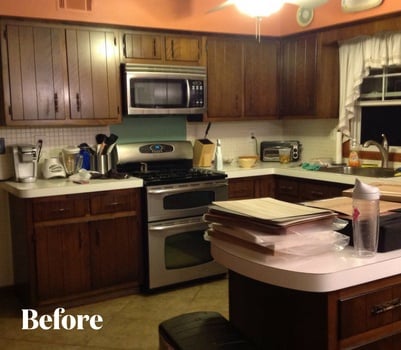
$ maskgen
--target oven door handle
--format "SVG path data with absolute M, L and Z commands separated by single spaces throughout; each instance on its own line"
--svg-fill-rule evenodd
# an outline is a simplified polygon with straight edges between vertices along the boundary
M 200 221 L 196 223 L 192 222 L 181 223 L 177 223 L 173 225 L 163 225 L 163 224 L 151 226 L 152 227 L 148 227 L 148 231 L 162 231 L 180 228 L 188 227 L 195 226 L 193 227 L 198 227 L 198 226 L 203 223 Z M 205 228 L 205 232 L 206 230 L 208 228 Z
M 216 189 L 222 187 L 228 187 L 227 183 L 217 184 L 213 184 L 212 186 L 209 182 L 209 184 L 203 184 L 193 185 L 195 186 L 188 185 L 188 187 L 172 188 L 167 188 L 152 189 L 148 188 L 148 194 L 163 194 L 170 193 L 181 192 L 187 188 L 192 190 L 203 189 L 209 189 L 211 190 Z

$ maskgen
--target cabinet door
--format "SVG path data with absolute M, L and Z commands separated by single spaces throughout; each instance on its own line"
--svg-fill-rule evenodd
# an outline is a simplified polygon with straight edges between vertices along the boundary
M 247 199 L 255 198 L 255 183 L 256 179 L 252 177 L 248 177 L 244 178 L 229 179 L 228 184 L 228 197 L 230 200 Z
M 202 43 L 201 38 L 197 37 L 167 36 L 165 38 L 165 57 L 167 62 L 171 61 L 175 61 L 190 62 L 196 63 L 200 60 L 202 53 Z
M 37 287 L 38 299 L 42 301 L 53 298 L 65 296 L 90 290 L 89 250 L 87 224 L 80 224 L 73 224 L 53 226 L 41 226 L 36 228 L 34 234 L 36 263 L 37 279 Z
M 123 48 L 123 57 L 132 61 L 137 61 L 148 60 L 157 62 L 162 60 L 161 52 L 162 52 L 161 48 L 162 40 L 161 36 L 157 34 L 129 33 L 123 33 L 123 40 L 122 44 Z
M 138 225 L 136 218 L 132 216 L 125 217 L 107 220 L 103 220 L 90 223 L 91 229 L 91 266 L 93 287 L 98 288 L 132 282 L 139 282 L 141 277 L 140 272 L 141 254 L 142 248 L 140 244 L 140 239 Z
M 237 39 L 212 37 L 208 39 L 207 49 L 208 48 L 207 60 L 208 76 L 208 119 L 238 119 L 242 117 L 243 79 L 242 41 Z
M 281 54 L 282 60 L 281 69 L 281 85 L 280 112 L 282 116 L 314 116 L 316 112 L 316 106 L 315 101 L 316 91 L 315 86 L 317 63 L 317 45 L 316 34 L 282 40 L 282 49 Z
M 97 121 L 102 120 L 115 121 L 119 119 L 120 115 L 119 101 L 118 64 L 117 56 L 116 37 L 112 31 L 99 30 L 82 28 L 75 29 L 71 28 L 66 30 L 66 35 L 69 79 L 71 119 L 75 121 L 84 120 L 90 120 Z
M 278 114 L 278 100 L 279 96 L 278 83 L 278 64 L 279 44 L 278 40 L 271 40 L 263 39 L 259 42 L 255 40 L 248 39 L 244 41 L 244 117 L 276 117 Z
M 299 181 L 295 178 L 286 177 L 280 176 L 275 177 L 275 198 L 280 200 L 294 203 L 299 202 Z
M 37 26 L 17 24 L 7 24 L 3 27 L 5 42 L 3 39 L 2 55 L 3 67 L 9 67 L 3 79 L 6 114 L 6 124 L 11 125 L 26 125 L 26 121 L 40 125 L 47 121 L 65 120 L 69 113 L 68 108 L 68 90 L 66 56 L 66 52 L 63 29 L 43 26 Z

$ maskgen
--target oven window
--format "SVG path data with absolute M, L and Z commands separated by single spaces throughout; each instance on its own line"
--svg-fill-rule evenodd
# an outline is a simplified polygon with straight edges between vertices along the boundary
M 164 197 L 163 204 L 163 208 L 169 210 L 182 209 L 195 208 L 208 205 L 212 203 L 215 199 L 215 190 L 208 191 L 198 191 L 179 193 L 171 195 Z
M 213 259 L 210 253 L 210 243 L 203 238 L 204 232 L 204 228 L 203 230 L 191 231 L 170 236 L 165 239 L 165 268 L 168 270 L 189 267 L 203 264 L 212 261 Z

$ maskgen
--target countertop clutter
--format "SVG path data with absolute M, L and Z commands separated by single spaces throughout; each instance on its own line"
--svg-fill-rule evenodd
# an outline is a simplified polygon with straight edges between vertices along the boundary
M 20 183 L 13 181 L 0 182 L 0 186 L 5 190 L 19 197 L 28 198 L 90 192 L 130 188 L 142 187 L 144 182 L 140 179 L 135 177 L 130 177 L 127 179 L 91 179 L 88 184 L 76 184 L 68 179 L 53 179 L 47 180 L 39 179 L 33 183 Z M 226 173 L 228 179 L 256 176 L 273 175 L 278 175 L 315 180 L 353 185 L 357 176 L 307 170 L 303 169 L 300 163 L 295 163 L 285 164 L 266 162 L 257 162 L 255 166 L 251 168 L 242 168 L 234 162 L 230 165 L 225 165 L 222 171 Z M 401 185 L 401 177 L 386 178 L 358 177 L 367 183 L 378 183 L 390 185 Z

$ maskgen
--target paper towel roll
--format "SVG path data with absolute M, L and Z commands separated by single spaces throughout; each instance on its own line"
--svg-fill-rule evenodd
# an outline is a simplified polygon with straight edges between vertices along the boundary
M 341 164 L 342 162 L 342 133 L 341 131 L 337 131 L 336 134 L 336 139 L 335 158 L 335 163 L 337 164 Z

